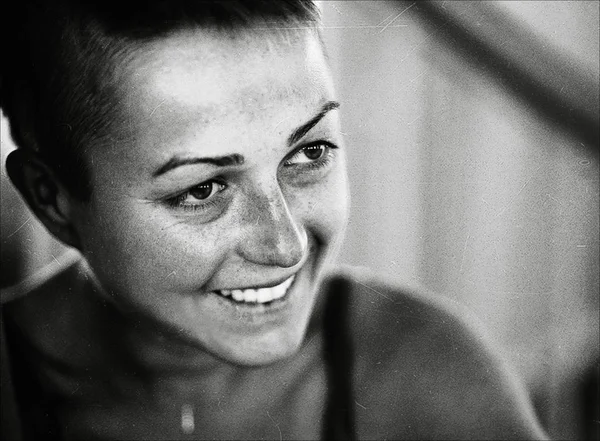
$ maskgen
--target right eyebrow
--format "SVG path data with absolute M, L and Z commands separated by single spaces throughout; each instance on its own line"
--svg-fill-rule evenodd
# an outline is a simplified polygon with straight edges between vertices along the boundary
M 172 158 L 151 174 L 155 178 L 172 170 L 181 166 L 199 164 L 208 164 L 220 167 L 242 165 L 245 160 L 243 156 L 239 154 L 234 154 L 230 155 L 217 157 L 180 157 L 176 156 Z

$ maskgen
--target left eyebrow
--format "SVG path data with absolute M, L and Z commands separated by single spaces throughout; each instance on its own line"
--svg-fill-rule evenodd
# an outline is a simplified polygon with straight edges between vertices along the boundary
M 295 129 L 292 133 L 288 138 L 288 145 L 290 147 L 296 143 L 306 135 L 329 111 L 339 108 L 340 106 L 339 102 L 329 101 L 323 105 L 319 113 L 312 118 L 307 122 Z

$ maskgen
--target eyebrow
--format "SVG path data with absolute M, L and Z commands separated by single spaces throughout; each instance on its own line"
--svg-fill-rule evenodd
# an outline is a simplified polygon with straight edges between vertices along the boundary
M 329 111 L 339 108 L 340 106 L 339 102 L 333 101 L 329 101 L 323 105 L 319 113 L 307 122 L 294 130 L 288 139 L 288 146 L 291 146 L 297 142 L 313 128 Z
M 245 160 L 243 156 L 239 154 L 234 154 L 218 157 L 181 157 L 175 156 L 156 170 L 152 176 L 155 178 L 181 166 L 199 164 L 208 164 L 220 167 L 232 166 L 236 166 L 244 164 Z M 330 111 L 338 108 L 340 104 L 334 101 L 329 101 L 322 106 L 318 114 L 313 117 L 309 121 L 295 129 L 288 138 L 288 146 L 291 146 L 301 139 Z
M 168 172 L 169 171 L 178 167 L 186 165 L 201 164 L 208 164 L 220 167 L 242 165 L 244 162 L 244 156 L 237 154 L 217 157 L 193 157 L 189 158 L 173 157 L 166 163 L 159 168 L 153 173 L 153 177 L 157 177 Z

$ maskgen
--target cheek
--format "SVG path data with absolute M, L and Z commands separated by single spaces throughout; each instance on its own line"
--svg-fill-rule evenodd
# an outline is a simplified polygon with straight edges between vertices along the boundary
M 171 291 L 190 292 L 201 287 L 217 269 L 226 248 L 220 241 L 221 237 L 205 227 L 201 228 L 185 222 L 178 222 L 166 213 L 156 213 L 156 208 L 148 204 L 127 203 L 120 207 L 113 203 L 109 210 L 99 206 L 93 221 L 88 223 L 88 231 L 84 233 L 88 239 L 84 253 L 95 270 L 100 271 L 105 285 L 136 295 L 153 291 L 160 292 Z
M 307 228 L 316 238 L 322 244 L 328 245 L 330 243 L 339 241 L 343 236 L 348 220 L 349 212 L 349 190 L 345 168 L 342 164 L 330 173 L 321 185 L 313 187 L 302 196 L 302 207 L 304 222 Z

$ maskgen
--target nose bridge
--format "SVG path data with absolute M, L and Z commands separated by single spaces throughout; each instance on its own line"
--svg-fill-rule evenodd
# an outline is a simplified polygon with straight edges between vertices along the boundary
M 247 199 L 248 211 L 246 233 L 240 242 L 240 253 L 248 260 L 259 264 L 289 268 L 299 263 L 303 258 L 307 248 L 307 234 L 294 218 L 289 208 L 285 197 L 277 183 L 271 183 L 263 186 Z

